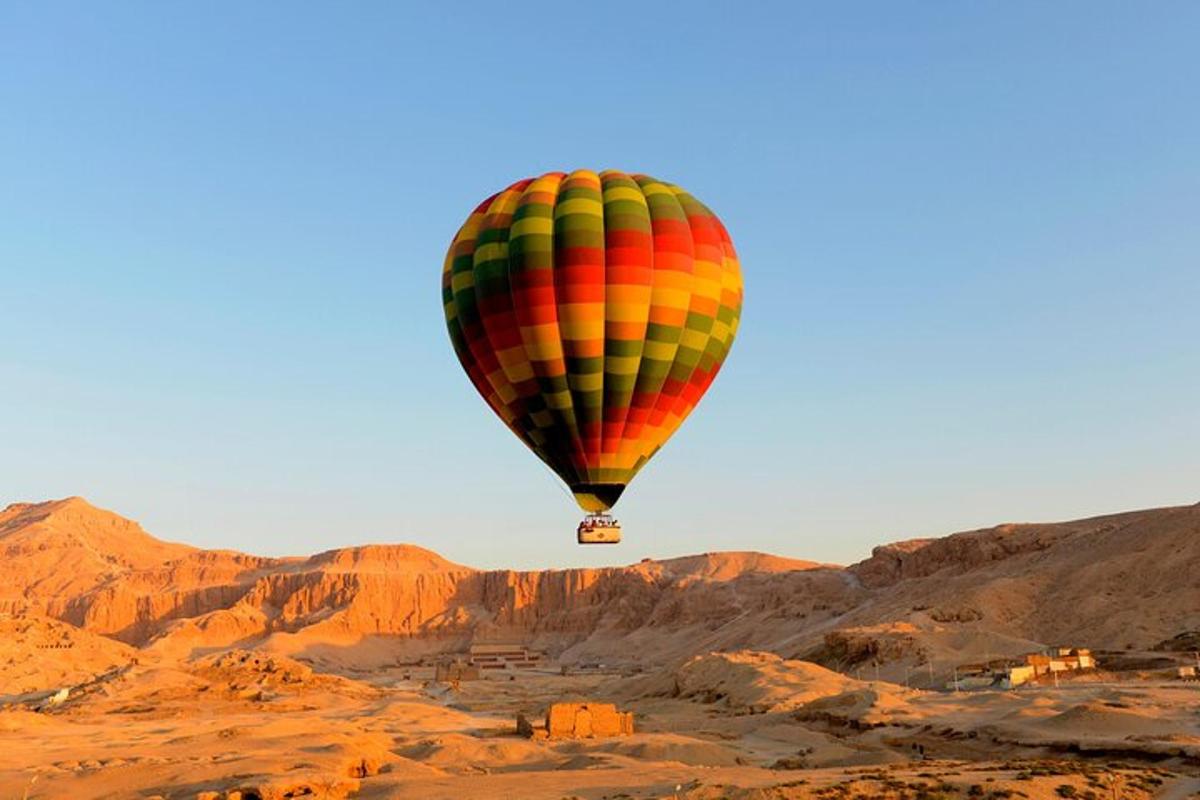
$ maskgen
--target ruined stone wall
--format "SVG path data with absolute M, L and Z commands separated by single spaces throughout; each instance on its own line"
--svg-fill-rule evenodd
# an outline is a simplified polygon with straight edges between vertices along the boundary
M 546 728 L 549 738 L 581 738 L 606 737 L 633 734 L 633 714 L 629 712 L 619 712 L 614 704 L 606 703 L 555 703 L 548 710 L 546 720 Z

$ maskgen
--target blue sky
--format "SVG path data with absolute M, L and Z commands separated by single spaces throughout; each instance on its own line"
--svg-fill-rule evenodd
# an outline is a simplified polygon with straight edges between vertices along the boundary
M 1200 54 L 1200 7 L 1192 3 L 559 3 L 545 4 L 3 4 L 0 20 L 0 503 L 79 494 L 138 520 L 157 536 L 266 554 L 297 554 L 368 541 L 410 541 L 476 566 L 574 566 L 721 549 L 756 549 L 840 563 L 864 558 L 875 543 L 1011 521 L 1050 520 L 1200 500 Z M 741 254 L 747 290 L 742 329 L 721 377 L 681 431 L 635 481 L 618 508 L 627 536 L 619 548 L 578 549 L 571 540 L 579 513 L 546 471 L 484 407 L 459 369 L 444 333 L 438 283 L 445 246 L 476 202 L 517 177 L 582 166 L 647 172 L 684 185 L 723 217 Z

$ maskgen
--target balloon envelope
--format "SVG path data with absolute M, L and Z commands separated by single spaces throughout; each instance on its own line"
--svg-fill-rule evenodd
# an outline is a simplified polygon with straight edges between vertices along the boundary
M 680 187 L 641 174 L 580 170 L 520 180 L 478 205 L 452 241 L 444 264 L 442 282 L 445 315 L 454 350 L 474 386 L 504 423 L 568 484 L 583 510 L 594 512 L 610 509 L 631 479 L 677 429 L 711 384 L 729 351 L 738 326 L 744 291 L 739 264 L 727 230 L 710 210 Z

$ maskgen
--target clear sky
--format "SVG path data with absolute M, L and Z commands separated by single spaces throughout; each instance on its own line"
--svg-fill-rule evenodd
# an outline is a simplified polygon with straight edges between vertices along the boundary
M 3 3 L 0 15 L 0 503 L 79 495 L 138 520 L 159 537 L 267 554 L 301 554 L 366 541 L 413 541 L 470 565 L 533 567 L 614 563 L 716 549 L 754 549 L 842 563 L 864 558 L 875 543 L 1012 521 L 1055 520 L 1200 499 L 1200 5 L 1189 2 L 642 3 Z M 577 166 L 647 172 L 685 186 L 723 217 L 741 254 L 747 289 L 742 328 L 722 375 L 683 429 L 639 476 L 618 506 L 627 542 L 613 549 L 574 546 L 577 507 L 476 396 L 453 356 L 444 328 L 438 282 L 445 247 L 476 202 L 518 177 Z

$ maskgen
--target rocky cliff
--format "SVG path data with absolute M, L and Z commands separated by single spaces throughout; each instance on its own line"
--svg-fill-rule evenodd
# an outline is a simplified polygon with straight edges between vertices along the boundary
M 756 553 L 713 553 L 611 568 L 534 571 L 482 571 L 449 562 L 431 551 L 408 545 L 374 545 L 333 550 L 307 558 L 271 559 L 229 551 L 208 551 L 159 541 L 128 520 L 71 497 L 63 501 L 12 505 L 0 513 L 0 611 L 35 611 L 129 644 L 192 653 L 233 646 L 268 646 L 303 655 L 375 642 L 371 658 L 396 659 L 412 653 L 461 647 L 473 638 L 523 639 L 571 661 L 619 653 L 623 660 L 680 658 L 703 650 L 751 648 L 793 656 L 825 653 L 832 659 L 931 660 L 944 650 L 965 651 L 974 645 L 1017 650 L 1033 642 L 1066 641 L 1098 647 L 1148 645 L 1200 625 L 1200 506 L 1165 508 L 1058 524 L 1012 525 L 878 547 L 866 561 L 844 568 Z

